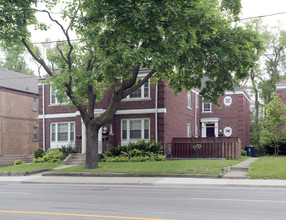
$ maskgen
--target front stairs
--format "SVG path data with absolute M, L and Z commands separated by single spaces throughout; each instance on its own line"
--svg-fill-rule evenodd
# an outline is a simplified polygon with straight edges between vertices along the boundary
M 85 164 L 85 159 L 86 155 L 81 153 L 76 153 L 72 154 L 69 154 L 66 159 L 62 162 L 62 165 L 78 165 Z

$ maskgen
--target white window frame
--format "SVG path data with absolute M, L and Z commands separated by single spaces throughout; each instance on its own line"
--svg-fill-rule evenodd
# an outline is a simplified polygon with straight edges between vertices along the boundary
M 202 112 L 204 113 L 208 113 L 212 112 L 212 103 L 210 102 L 203 102 L 202 105 Z M 209 104 L 210 105 L 209 110 L 206 110 L 205 105 L 205 104 Z
M 33 97 L 33 111 L 38 111 L 38 99 L 35 97 Z
M 51 123 L 50 126 L 50 138 L 51 148 L 59 148 L 63 145 L 71 145 L 73 146 L 75 142 L 75 136 L 76 138 L 75 131 L 75 122 L 73 121 L 71 122 L 59 122 Z M 58 138 L 58 126 L 61 124 L 67 124 L 68 126 L 68 136 L 67 140 L 63 141 L 59 141 Z M 55 140 L 53 140 L 53 126 L 55 126 Z M 71 128 L 73 123 L 73 137 L 71 134 Z
M 138 101 L 145 100 L 150 100 L 150 79 L 148 79 L 148 81 L 140 87 L 138 90 L 141 90 L 141 97 L 130 97 L 130 95 L 129 95 L 121 101 L 136 101 L 140 100 Z M 146 98 L 144 92 L 145 86 L 146 83 L 148 83 L 148 95 Z M 141 76 L 137 78 L 141 79 L 145 78 Z M 137 91 L 136 89 L 134 92 Z
M 192 109 L 191 107 L 192 103 L 192 101 L 191 94 L 192 96 L 191 91 L 188 91 L 187 94 L 187 108 Z
M 38 141 L 38 127 L 33 127 L 33 140 L 34 142 Z
M 66 101 L 60 102 L 57 97 L 57 90 L 52 88 L 52 85 L 50 88 L 50 105 L 66 105 L 67 103 Z M 53 99 L 53 90 L 55 94 L 54 93 L 55 99 L 54 97 L 55 101 L 54 104 L 52 101 Z M 62 99 L 65 100 L 65 99 L 66 98 Z
M 140 140 L 150 141 L 150 118 L 134 118 L 130 119 L 121 119 L 121 144 L 126 144 L 139 141 Z M 130 122 L 133 121 L 137 121 L 140 120 L 141 122 L 141 138 L 130 138 Z M 145 123 L 146 119 L 148 122 L 148 138 L 145 138 Z M 123 139 L 123 123 L 126 122 L 126 139 Z
M 187 123 L 187 137 L 190 138 L 192 137 L 191 130 L 191 123 Z

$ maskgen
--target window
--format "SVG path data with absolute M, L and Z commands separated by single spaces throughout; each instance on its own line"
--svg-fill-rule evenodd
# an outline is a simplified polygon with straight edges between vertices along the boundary
M 211 103 L 210 102 L 207 102 L 203 103 L 203 109 L 202 107 L 203 112 L 211 112 L 212 111 L 211 107 Z
M 121 121 L 121 134 L 122 142 L 128 143 L 129 142 L 134 142 L 142 139 L 147 140 L 149 140 L 150 134 L 150 120 L 148 119 L 125 119 Z
M 38 141 L 38 129 L 39 128 L 35 127 L 33 129 L 33 141 Z
M 191 124 L 189 123 L 187 123 L 187 137 L 191 137 L 192 136 L 191 133 Z
M 71 142 L 75 140 L 75 126 L 74 122 L 68 122 L 66 123 L 52 123 L 51 126 L 51 141 L 54 142 Z
M 188 91 L 187 94 L 187 107 L 191 109 L 191 91 Z
M 138 89 L 134 91 L 128 96 L 127 95 L 126 99 L 140 99 L 149 98 L 150 96 L 150 81 L 148 80 L 145 84 Z
M 51 87 L 50 88 L 50 104 L 55 105 L 63 104 L 67 103 L 67 99 L 69 98 L 65 95 L 64 96 L 62 99 L 64 101 L 59 100 L 57 97 L 57 90 L 56 90 Z
M 33 98 L 33 111 L 37 111 L 38 109 L 38 99 L 34 97 Z

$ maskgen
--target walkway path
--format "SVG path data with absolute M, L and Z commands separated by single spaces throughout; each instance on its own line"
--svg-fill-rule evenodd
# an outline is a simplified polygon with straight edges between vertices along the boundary
M 240 179 L 249 178 L 248 172 L 250 168 L 250 164 L 254 162 L 256 160 L 260 158 L 256 158 L 252 157 L 252 158 L 246 160 L 240 163 L 230 167 L 229 171 L 223 176 L 223 178 L 234 179 Z

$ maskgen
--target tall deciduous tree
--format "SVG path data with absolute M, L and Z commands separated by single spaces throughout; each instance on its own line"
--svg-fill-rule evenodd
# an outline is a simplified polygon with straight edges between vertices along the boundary
M 54 74 L 43 59 L 33 52 L 33 46 L 29 41 L 29 36 L 26 32 L 26 22 L 20 25 L 18 37 L 37 62 L 39 62 L 50 76 L 50 82 L 60 93 L 66 93 L 70 100 L 78 109 L 86 128 L 87 143 L 86 160 L 86 169 L 98 168 L 98 132 L 101 127 L 112 119 L 121 100 L 139 88 L 153 76 L 154 81 L 165 79 L 169 79 L 169 86 L 179 93 L 183 88 L 189 90 L 195 87 L 200 87 L 202 78 L 207 76 L 210 80 L 200 94 L 209 100 L 214 101 L 227 89 L 232 91 L 234 82 L 246 77 L 257 59 L 256 52 L 260 45 L 256 33 L 249 29 L 233 25 L 233 20 L 236 19 L 241 7 L 240 0 L 197 0 L 187 1 L 175 0 L 169 1 L 147 0 L 73 0 L 67 4 L 62 16 L 69 23 L 66 29 L 60 22 L 53 18 L 53 14 L 46 10 L 32 9 L 27 5 L 24 10 L 19 6 L 19 12 L 29 13 L 30 23 L 34 23 L 33 16 L 34 11 L 43 13 L 59 27 L 67 41 L 56 45 L 57 53 L 52 56 L 53 60 L 61 70 L 61 74 Z M 103 113 L 95 116 L 94 110 L 107 89 L 111 89 L 112 93 L 109 104 Z M 139 71 L 141 67 L 150 69 L 147 75 L 138 81 Z M 70 30 L 74 30 L 81 41 L 77 42 L 72 41 L 69 34 Z M 4 32 L 9 36 L 9 27 L 0 32 L 0 38 Z M 1 7 L 12 7 L 8 2 Z M 13 18 L 7 21 L 13 23 Z M 58 2 L 54 0 L 53 4 Z
M 260 121 L 261 129 L 261 143 L 273 146 L 275 150 L 275 155 L 278 155 L 279 151 L 279 142 L 285 140 L 286 130 L 286 114 L 285 116 L 286 109 L 286 105 L 282 103 L 279 97 L 275 96 L 272 101 L 268 103 L 266 110 L 266 114 L 264 119 Z

